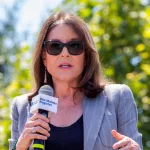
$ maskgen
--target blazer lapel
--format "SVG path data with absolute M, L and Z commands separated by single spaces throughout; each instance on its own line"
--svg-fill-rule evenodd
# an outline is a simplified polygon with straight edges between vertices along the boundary
M 104 91 L 95 98 L 90 98 L 84 97 L 83 104 L 83 115 L 84 133 L 84 150 L 92 150 L 100 129 L 104 114 L 106 105 L 107 98 L 104 93 Z
M 30 110 L 31 106 L 29 102 L 28 103 L 26 110 L 27 108 L 27 119 L 28 119 L 34 115 L 31 113 L 30 114 Z

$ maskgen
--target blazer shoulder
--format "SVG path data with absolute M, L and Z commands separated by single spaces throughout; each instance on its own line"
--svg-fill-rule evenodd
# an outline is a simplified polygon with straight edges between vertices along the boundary
M 18 112 L 18 113 L 22 111 L 24 108 L 25 110 L 28 105 L 28 99 L 29 93 L 27 94 L 25 94 L 17 96 L 13 99 L 12 104 L 12 108 L 15 107 L 17 108 Z
M 119 94 L 123 92 L 131 92 L 131 90 L 127 85 L 123 84 L 108 84 L 110 85 L 106 85 L 104 89 L 107 93 L 111 93 L 115 94 L 115 93 Z
M 128 99 L 134 99 L 133 96 L 131 89 L 126 85 L 124 84 L 108 84 L 110 85 L 106 85 L 104 89 L 104 93 L 105 95 L 108 99 L 108 101 L 116 101 L 117 103 L 122 99 L 125 97 L 128 97 Z

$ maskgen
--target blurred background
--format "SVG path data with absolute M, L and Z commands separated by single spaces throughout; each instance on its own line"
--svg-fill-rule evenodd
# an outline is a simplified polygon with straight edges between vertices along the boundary
M 139 131 L 143 134 L 143 140 L 144 150 L 150 150 L 150 0 L 20 0 L 0 0 L 0 76 L 0 150 L 8 150 L 8 138 L 10 138 L 10 126 L 11 122 L 10 117 L 10 106 L 12 101 L 15 96 L 29 92 L 32 88 L 31 66 L 32 58 L 32 53 L 34 48 L 38 33 L 45 19 L 54 12 L 60 10 L 75 13 L 86 21 L 94 38 L 104 69 L 105 75 L 113 80 L 117 83 L 126 84 L 130 87 L 133 92 L 138 109 L 138 115 L 139 119 L 138 124 Z

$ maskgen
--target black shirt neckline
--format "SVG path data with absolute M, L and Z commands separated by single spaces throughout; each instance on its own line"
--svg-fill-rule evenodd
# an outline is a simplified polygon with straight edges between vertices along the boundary
M 68 126 L 62 127 L 56 126 L 50 123 L 51 124 L 49 124 L 51 129 L 58 130 L 67 130 L 71 128 L 73 128 L 79 124 L 83 122 L 83 113 L 78 120 L 72 124 Z

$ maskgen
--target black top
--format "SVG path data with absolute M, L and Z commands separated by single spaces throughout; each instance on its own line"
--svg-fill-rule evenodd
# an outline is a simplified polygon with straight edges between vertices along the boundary
M 76 122 L 69 126 L 65 127 L 57 127 L 51 124 L 50 125 L 51 130 L 50 132 L 50 136 L 47 141 L 46 139 L 45 145 L 45 149 L 48 150 L 83 150 L 83 144 L 83 114 Z

